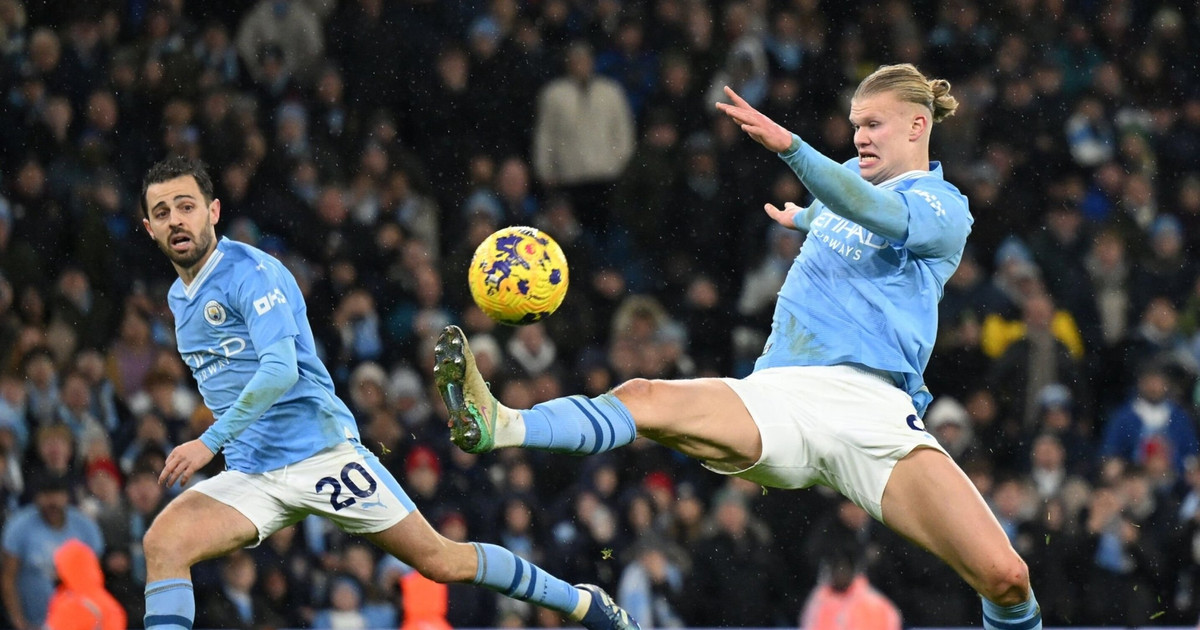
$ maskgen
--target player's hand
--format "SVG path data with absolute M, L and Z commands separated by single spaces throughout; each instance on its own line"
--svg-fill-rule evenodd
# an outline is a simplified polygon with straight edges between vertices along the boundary
M 771 151 L 778 153 L 785 151 L 791 146 L 792 133 L 754 108 L 738 95 L 730 87 L 724 86 L 724 92 L 732 100 L 732 104 L 716 103 L 717 108 L 739 124 L 742 130 L 755 140 Z
M 166 459 L 165 466 L 159 477 L 159 483 L 170 488 L 177 481 L 182 485 L 186 485 L 196 471 L 202 468 L 213 459 L 214 454 L 199 438 L 185 443 L 173 449 Z
M 768 202 L 764 207 L 769 217 L 784 227 L 794 230 L 798 229 L 795 223 L 795 216 L 804 209 L 793 202 L 785 202 L 783 210 Z

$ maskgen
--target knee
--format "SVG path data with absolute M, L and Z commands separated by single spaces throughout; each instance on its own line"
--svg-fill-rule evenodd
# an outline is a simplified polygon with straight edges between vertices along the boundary
M 633 378 L 619 385 L 611 393 L 625 405 L 634 419 L 639 431 L 644 429 L 652 432 L 666 429 L 670 416 L 661 412 L 662 407 L 674 407 L 670 403 L 670 398 L 673 394 L 674 383 L 670 381 Z
M 1012 606 L 1024 602 L 1028 599 L 1030 590 L 1030 583 L 1027 565 L 1014 551 L 1009 558 L 991 568 L 982 581 L 981 595 L 990 601 L 1000 606 Z
M 652 399 L 653 393 L 657 388 L 656 382 L 645 378 L 633 378 L 617 386 L 611 393 L 617 397 L 628 407 L 639 404 L 638 403 Z
M 147 564 L 152 567 L 176 569 L 181 568 L 190 568 L 192 563 L 186 554 L 187 545 L 182 544 L 168 533 L 169 526 L 157 519 L 145 533 L 142 540 L 143 551 Z

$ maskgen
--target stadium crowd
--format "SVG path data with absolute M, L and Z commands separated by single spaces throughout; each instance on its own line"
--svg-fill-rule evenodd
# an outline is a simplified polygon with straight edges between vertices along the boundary
M 0 1 L 0 521 L 3 527 L 2 599 L 10 628 L 40 628 L 55 581 L 53 552 L 67 538 L 80 538 L 98 553 L 108 588 L 140 628 L 144 579 L 140 536 L 176 489 L 155 483 L 166 453 L 212 422 L 174 345 L 166 292 L 175 275 L 142 231 L 139 199 L 142 171 L 168 153 L 202 158 L 210 167 L 224 210 L 218 232 L 274 253 L 297 275 L 325 361 L 370 446 L 447 537 L 497 542 L 570 580 L 603 585 L 646 627 L 793 626 L 833 561 L 851 556 L 873 585 L 897 605 L 907 626 L 969 625 L 978 619 L 978 599 L 953 572 L 828 491 L 768 492 L 641 441 L 605 456 L 579 459 L 511 449 L 476 457 L 450 447 L 443 407 L 431 386 L 432 340 L 446 323 L 462 324 L 492 389 L 514 409 L 574 391 L 596 395 L 632 376 L 745 375 L 763 347 L 776 293 L 804 235 L 772 226 L 761 205 L 806 198 L 788 167 L 760 150 L 712 107 L 726 84 L 829 156 L 853 157 L 846 91 L 881 63 L 909 62 L 952 83 L 963 108 L 934 134 L 933 156 L 969 198 L 975 221 L 968 252 L 941 301 L 939 341 L 926 375 L 936 399 L 923 421 L 972 477 L 1029 565 L 1047 625 L 1195 624 L 1200 605 L 1200 130 L 1200 5 L 1146 0 L 888 0 L 867 3 L 769 0 L 260 0 L 252 5 L 156 0 Z M 440 587 L 320 520 L 308 519 L 245 551 L 196 567 L 197 627 L 553 627 L 558 616 L 467 586 Z M 465 270 L 476 243 L 499 226 L 541 226 L 564 246 L 572 284 L 561 310 L 539 325 L 496 327 L 470 303 Z

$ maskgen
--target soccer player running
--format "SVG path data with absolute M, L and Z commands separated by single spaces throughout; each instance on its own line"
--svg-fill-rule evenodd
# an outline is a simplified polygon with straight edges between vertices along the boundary
M 143 225 L 180 274 L 167 296 L 175 318 L 178 349 L 194 375 L 205 403 L 218 418 L 199 438 L 178 446 L 169 454 L 159 480 L 162 484 L 186 483 L 223 448 L 228 469 L 194 485 L 168 504 L 143 537 L 147 568 L 145 627 L 150 630 L 191 629 L 195 608 L 189 569 L 194 563 L 257 544 L 276 531 L 310 514 L 324 515 L 348 533 L 359 534 L 436 582 L 469 582 L 558 611 L 592 630 L 637 630 L 637 624 L 596 585 L 572 586 L 497 545 L 452 542 L 434 531 L 387 469 L 361 444 L 354 419 L 345 404 L 336 396 L 330 375 L 317 356 L 302 294 L 293 276 L 279 261 L 254 247 L 215 237 L 222 208 L 203 164 L 182 158 L 170 158 L 154 165 L 145 176 L 142 193 Z
M 839 165 L 726 89 L 731 104 L 716 105 L 755 140 L 784 160 L 817 199 L 809 207 L 765 205 L 766 212 L 781 225 L 809 233 L 779 293 L 771 334 L 752 374 L 743 379 L 631 380 L 596 398 L 564 397 L 518 411 L 501 406 L 481 379 L 460 329 L 447 327 L 435 349 L 435 381 L 451 413 L 451 440 L 472 453 L 513 445 L 587 455 L 623 446 L 640 434 L 697 459 L 716 472 L 739 476 L 769 487 L 797 488 L 820 484 L 838 490 L 880 521 L 950 564 L 982 597 L 984 627 L 993 630 L 1040 630 L 1041 613 L 1029 584 L 1028 571 L 975 487 L 922 425 L 920 418 L 931 399 L 922 376 L 936 338 L 937 306 L 946 281 L 958 266 L 972 222 L 965 197 L 944 179 L 941 164 L 929 160 L 929 139 L 934 123 L 952 114 L 957 106 L 945 80 L 930 80 L 910 64 L 883 66 L 861 82 L 850 104 L 857 158 Z

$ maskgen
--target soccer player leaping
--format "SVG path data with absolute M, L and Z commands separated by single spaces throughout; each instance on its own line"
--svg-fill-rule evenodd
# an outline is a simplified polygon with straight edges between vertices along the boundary
M 929 139 L 934 123 L 952 114 L 957 106 L 945 80 L 929 80 L 910 64 L 883 66 L 860 83 L 850 105 L 857 158 L 839 165 L 758 111 L 726 87 L 731 103 L 716 105 L 750 136 L 784 160 L 817 199 L 810 207 L 765 205 L 768 215 L 783 225 L 809 234 L 780 291 L 770 336 L 752 374 L 744 379 L 630 380 L 602 397 L 562 397 L 519 412 L 500 405 L 480 377 L 461 330 L 447 327 L 436 346 L 436 381 L 451 414 L 451 440 L 471 453 L 515 445 L 588 455 L 618 447 L 641 435 L 691 456 L 718 473 L 736 475 L 769 487 L 798 488 L 819 484 L 836 489 L 880 521 L 947 562 L 982 596 L 984 627 L 990 630 L 1040 630 L 1041 613 L 1029 584 L 1028 571 L 974 486 L 922 425 L 920 418 L 931 399 L 922 376 L 936 338 L 937 306 L 946 281 L 958 266 L 972 222 L 965 197 L 943 178 L 941 164 L 929 161 Z
M 212 181 L 200 163 L 174 157 L 154 165 L 146 175 L 142 192 L 144 226 L 180 275 L 167 296 L 176 321 L 178 350 L 194 375 L 206 404 L 218 420 L 197 439 L 180 445 L 169 454 L 159 480 L 163 484 L 185 483 L 223 448 L 228 469 L 197 484 L 172 501 L 155 520 L 143 539 L 147 568 L 145 627 L 149 630 L 191 629 L 195 607 L 189 569 L 194 563 L 257 544 L 277 530 L 311 514 L 322 514 L 347 532 L 359 534 L 437 582 L 469 582 L 561 612 L 592 630 L 638 630 L 638 625 L 597 586 L 572 586 L 497 545 L 454 542 L 442 537 L 427 522 L 388 470 L 361 444 L 354 419 L 345 404 L 336 397 L 330 375 L 318 358 L 303 298 L 294 278 L 278 260 L 253 247 L 216 237 L 214 226 L 220 218 L 221 204 L 214 198 Z

